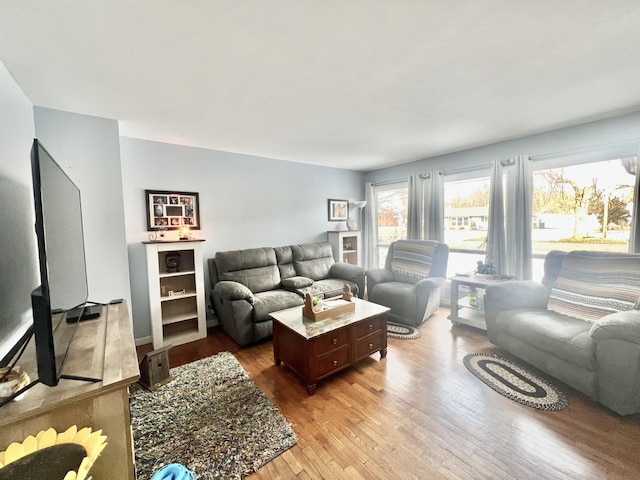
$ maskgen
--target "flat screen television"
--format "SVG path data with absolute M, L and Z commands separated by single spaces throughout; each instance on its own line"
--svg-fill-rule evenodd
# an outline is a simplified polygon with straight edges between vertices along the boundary
M 78 322 L 71 324 L 64 321 L 71 311 L 83 308 L 87 301 L 88 292 L 80 190 L 38 140 L 34 139 L 31 154 L 35 215 L 35 227 L 37 239 L 41 284 L 31 294 L 38 377 L 39 381 L 50 386 L 58 385 L 61 374 L 61 369 Z

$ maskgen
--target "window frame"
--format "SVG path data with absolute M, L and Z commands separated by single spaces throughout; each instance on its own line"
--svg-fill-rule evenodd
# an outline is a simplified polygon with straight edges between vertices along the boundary
M 407 197 L 406 210 L 408 214 L 408 192 L 409 184 L 408 180 L 390 182 L 379 185 L 374 185 L 373 190 L 373 196 L 376 203 L 375 207 L 376 215 L 375 247 L 378 252 L 378 266 L 383 269 L 386 256 L 390 244 L 380 243 L 379 239 L 380 237 L 379 232 L 380 226 L 379 222 L 380 214 L 378 193 L 381 191 L 402 189 L 403 188 L 407 190 Z M 406 232 L 404 237 L 406 240 Z

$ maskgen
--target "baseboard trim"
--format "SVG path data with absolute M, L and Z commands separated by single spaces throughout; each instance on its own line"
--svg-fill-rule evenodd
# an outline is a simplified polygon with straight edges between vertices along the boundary
M 147 344 L 151 344 L 152 342 L 152 337 L 150 336 L 147 336 L 143 337 L 135 339 L 135 343 L 136 347 Z

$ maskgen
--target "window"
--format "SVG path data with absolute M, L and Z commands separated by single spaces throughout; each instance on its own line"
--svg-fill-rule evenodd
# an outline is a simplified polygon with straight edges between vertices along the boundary
M 407 238 L 408 189 L 407 184 L 396 184 L 387 186 L 377 186 L 375 189 L 375 196 L 377 204 L 377 219 L 378 225 L 377 244 L 379 260 L 379 266 L 384 267 L 387 252 L 390 245 L 395 240 Z
M 628 252 L 633 210 L 635 179 L 638 157 L 628 157 L 609 160 L 536 169 L 534 175 L 532 242 L 534 261 L 534 279 L 541 279 L 543 272 L 543 256 L 550 250 L 590 250 Z
M 474 271 L 477 261 L 485 261 L 490 191 L 490 176 L 477 177 L 477 175 L 485 172 L 474 172 L 476 177 L 461 180 L 445 182 L 444 189 L 445 221 L 444 239 L 450 250 L 447 275 L 451 276 L 457 273 Z

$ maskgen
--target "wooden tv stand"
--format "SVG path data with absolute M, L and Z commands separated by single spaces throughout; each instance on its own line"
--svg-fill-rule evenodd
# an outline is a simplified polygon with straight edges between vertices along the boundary
M 128 387 L 139 379 L 139 370 L 134 340 L 126 302 L 103 307 L 102 315 L 97 319 L 79 323 L 63 367 L 63 375 L 80 377 L 101 378 L 98 382 L 91 382 L 62 379 L 56 388 L 38 384 L 28 390 L 22 400 L 12 402 L 0 408 L 0 451 L 4 451 L 11 442 L 21 442 L 28 436 L 53 427 L 58 433 L 73 425 L 84 427 L 88 426 L 95 430 L 101 429 L 107 437 L 107 446 L 95 463 L 90 473 L 94 480 L 135 479 L 134 457 L 130 417 Z M 28 363 L 36 361 L 28 348 L 19 364 L 32 376 L 36 368 Z

